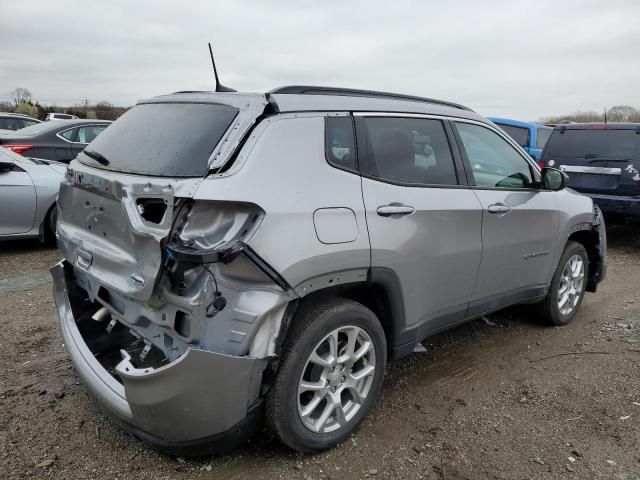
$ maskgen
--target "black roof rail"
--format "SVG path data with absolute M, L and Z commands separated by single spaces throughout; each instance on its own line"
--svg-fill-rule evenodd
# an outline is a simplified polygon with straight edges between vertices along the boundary
M 315 86 L 293 85 L 287 86 L 279 87 L 268 92 L 270 94 L 299 94 L 322 95 L 332 95 L 355 96 L 379 98 L 385 98 L 421 102 L 441 105 L 469 111 L 474 111 L 469 108 L 460 104 L 434 99 L 409 95 L 386 92 L 344 88 Z

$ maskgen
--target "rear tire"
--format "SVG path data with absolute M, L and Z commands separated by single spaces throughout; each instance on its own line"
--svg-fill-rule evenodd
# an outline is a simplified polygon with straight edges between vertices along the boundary
M 269 426 L 284 444 L 299 452 L 311 453 L 332 447 L 348 438 L 357 428 L 374 404 L 381 390 L 386 362 L 386 341 L 383 329 L 376 315 L 362 304 L 346 299 L 334 297 L 322 299 L 300 308 L 295 317 L 282 349 L 282 355 L 275 381 L 266 399 L 266 419 Z
M 559 262 L 547 295 L 544 301 L 540 303 L 541 314 L 546 323 L 556 326 L 562 326 L 568 324 L 573 318 L 579 309 L 583 300 L 588 277 L 589 264 L 588 255 L 585 249 L 579 242 L 569 241 L 566 246 Z
M 50 209 L 45 219 L 44 226 L 44 236 L 45 242 L 50 244 L 55 245 L 56 241 L 57 210 L 57 206 L 55 203 Z

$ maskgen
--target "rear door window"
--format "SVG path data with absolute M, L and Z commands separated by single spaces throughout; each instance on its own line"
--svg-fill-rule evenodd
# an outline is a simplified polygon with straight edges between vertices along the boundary
M 535 186 L 532 167 L 515 148 L 499 135 L 488 128 L 474 124 L 462 122 L 454 122 L 463 145 L 463 149 L 467 157 L 475 183 L 478 187 L 499 188 L 531 188 Z
M 524 148 L 530 147 L 530 132 L 529 128 L 520 127 L 514 126 L 497 123 L 495 124 L 504 131 L 519 145 Z
M 361 168 L 363 172 L 383 180 L 407 184 L 434 185 L 458 185 L 458 179 L 449 143 L 442 121 L 434 119 L 394 117 L 365 117 L 357 119 L 359 146 L 361 135 L 363 139 L 363 149 L 359 149 L 359 156 L 364 159 Z
M 90 149 L 108 160 L 108 164 L 104 165 L 83 154 L 78 157 L 80 161 L 100 168 L 127 173 L 161 176 L 184 177 L 202 177 L 208 172 L 208 161 L 213 151 L 224 135 L 238 113 L 238 109 L 227 105 L 203 103 L 152 103 L 137 105 L 128 111 L 110 126 L 92 142 Z
M 18 119 L 14 118 L 0 118 L 0 129 L 8 130 L 12 130 L 14 131 L 20 129 L 21 127 L 18 121 Z
M 78 127 L 78 133 L 75 141 L 81 143 L 85 143 L 87 144 L 93 141 L 108 125 L 91 125 L 91 126 Z

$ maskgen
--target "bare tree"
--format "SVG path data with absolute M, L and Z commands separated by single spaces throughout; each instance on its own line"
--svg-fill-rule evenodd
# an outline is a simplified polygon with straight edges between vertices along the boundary
M 632 107 L 627 105 L 618 105 L 610 108 L 607 112 L 607 116 L 609 121 L 618 122 L 636 122 L 640 120 L 640 111 L 639 111 Z
M 32 99 L 32 95 L 30 91 L 26 88 L 18 87 L 13 90 L 10 95 L 15 105 L 17 106 L 20 104 L 30 102 Z
M 115 120 L 119 115 L 115 110 L 113 104 L 105 100 L 96 103 L 95 111 L 97 118 L 101 119 L 110 120 Z

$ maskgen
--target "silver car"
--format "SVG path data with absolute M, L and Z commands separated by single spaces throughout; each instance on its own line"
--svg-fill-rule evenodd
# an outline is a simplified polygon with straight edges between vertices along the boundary
M 27 158 L 4 148 L 0 147 L 0 213 L 0 241 L 28 238 L 39 238 L 43 240 L 54 240 L 56 217 L 56 200 L 59 186 L 66 169 L 66 165 L 51 161 Z
M 66 346 L 81 379 L 107 413 L 131 433 L 156 448 L 176 454 L 199 454 L 234 445 L 257 429 L 263 416 L 283 443 L 304 453 L 325 449 L 346 439 L 371 409 L 381 389 L 386 362 L 410 353 L 427 336 L 518 302 L 534 304 L 541 318 L 553 325 L 566 325 L 579 310 L 585 291 L 595 292 L 606 271 L 606 237 L 601 215 L 590 199 L 564 187 L 565 174 L 550 168 L 540 170 L 527 154 L 502 131 L 466 107 L 436 100 L 375 92 L 315 87 L 284 87 L 265 94 L 182 92 L 141 101 L 104 132 L 72 162 L 59 192 L 58 244 L 66 259 L 53 268 L 54 292 Z

